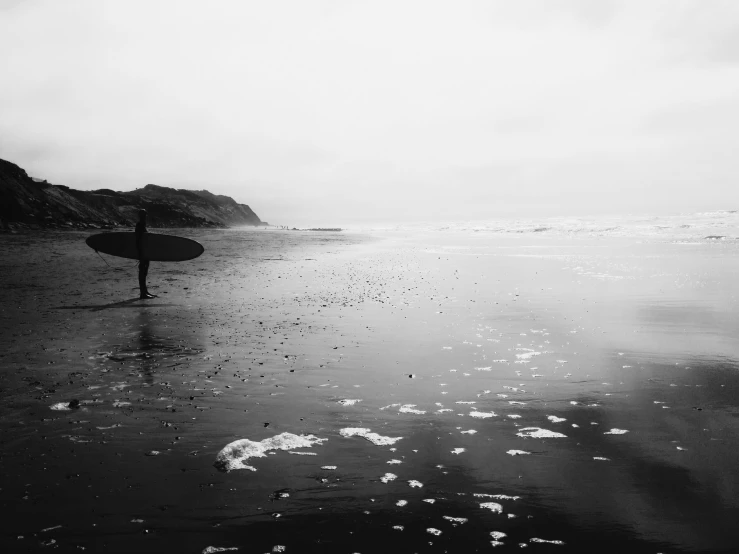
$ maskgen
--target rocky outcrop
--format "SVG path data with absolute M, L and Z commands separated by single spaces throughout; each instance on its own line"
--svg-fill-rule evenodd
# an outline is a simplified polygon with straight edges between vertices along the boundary
M 32 179 L 22 168 L 8 161 L 0 160 L 0 228 L 9 229 L 18 227 L 43 228 L 96 228 L 134 225 L 138 218 L 138 211 L 143 208 L 149 213 L 148 227 L 223 227 L 243 225 L 264 225 L 248 205 L 239 204 L 229 197 L 213 194 L 205 190 L 199 191 L 181 190 L 151 185 L 129 192 L 118 192 L 108 189 L 81 191 Z
M 239 204 L 231 198 L 223 195 L 216 195 L 206 190 L 198 191 L 175 189 L 149 184 L 142 189 L 138 189 L 124 194 L 130 197 L 135 197 L 153 203 L 176 204 L 196 216 L 214 222 L 228 226 L 233 225 L 257 225 L 261 223 L 257 216 L 248 205 Z

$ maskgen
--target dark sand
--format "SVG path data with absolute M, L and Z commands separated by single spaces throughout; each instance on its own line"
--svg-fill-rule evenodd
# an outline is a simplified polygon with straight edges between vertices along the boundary
M 739 544 L 739 277 L 738 242 L 684 244 L 623 239 L 579 239 L 451 233 L 367 235 L 232 230 L 176 232 L 203 242 L 207 252 L 197 260 L 177 264 L 151 263 L 149 284 L 157 299 L 139 302 L 134 262 L 108 257 L 111 269 L 84 244 L 85 232 L 34 233 L 0 236 L 0 416 L 0 504 L 4 514 L 0 552 L 201 552 L 209 546 L 238 548 L 239 552 L 271 552 L 279 544 L 288 552 L 490 552 L 527 548 L 526 552 L 734 552 Z M 221 472 L 214 465 L 218 452 L 234 440 L 262 441 L 284 433 L 328 439 L 311 447 L 269 451 L 244 462 L 256 468 Z M 364 428 L 385 437 L 404 437 L 393 445 L 376 445 L 341 429 Z M 521 437 L 538 429 L 566 435 L 552 438 Z

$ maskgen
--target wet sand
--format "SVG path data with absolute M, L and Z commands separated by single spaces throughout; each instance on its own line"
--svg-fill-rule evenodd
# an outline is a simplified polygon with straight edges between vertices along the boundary
M 739 442 L 739 245 L 736 241 L 687 243 L 619 238 L 582 239 L 433 232 L 373 234 L 238 230 L 192 231 L 176 231 L 201 242 L 207 253 L 192 262 L 151 264 L 149 284 L 157 299 L 139 302 L 133 262 L 108 257 L 109 267 L 84 244 L 85 232 L 33 233 L 1 236 L 0 309 L 1 422 L 0 505 L 6 515 L 0 542 L 3 551 L 200 552 L 211 546 L 247 552 L 372 552 L 470 552 L 491 550 L 634 552 L 732 552 L 738 544 Z

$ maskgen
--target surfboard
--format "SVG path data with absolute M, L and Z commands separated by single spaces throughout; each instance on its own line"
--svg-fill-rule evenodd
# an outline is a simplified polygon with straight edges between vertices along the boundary
M 142 238 L 142 259 L 153 261 L 184 261 L 196 258 L 204 252 L 204 247 L 196 241 L 187 238 L 163 234 L 145 233 Z M 96 251 L 119 257 L 133 259 L 139 259 L 139 254 L 136 244 L 136 232 L 111 232 L 92 235 L 86 239 L 86 244 Z

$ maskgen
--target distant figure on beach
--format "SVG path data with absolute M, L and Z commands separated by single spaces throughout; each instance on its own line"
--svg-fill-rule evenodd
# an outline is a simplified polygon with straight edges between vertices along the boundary
M 147 289 L 146 281 L 149 265 L 149 260 L 142 258 L 142 247 L 143 235 L 147 232 L 146 225 L 147 213 L 145 209 L 141 209 L 139 212 L 139 220 L 135 227 L 136 243 L 139 255 L 139 275 L 138 275 L 140 290 L 140 299 L 149 299 L 157 297 L 149 293 Z

